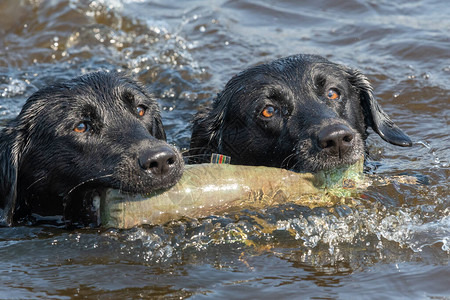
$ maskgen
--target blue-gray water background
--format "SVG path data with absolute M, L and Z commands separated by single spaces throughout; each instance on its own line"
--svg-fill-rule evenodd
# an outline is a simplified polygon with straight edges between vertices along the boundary
M 208 297 L 234 299 L 294 298 L 337 299 L 450 299 L 450 271 L 448 266 L 450 249 L 449 167 L 450 65 L 450 7 L 447 1 L 323 0 L 312 1 L 266 0 L 225 1 L 109 0 L 82 1 L 68 0 L 1 0 L 0 5 L 0 125 L 18 114 L 27 97 L 46 84 L 102 69 L 128 72 L 147 85 L 160 101 L 169 141 L 184 149 L 189 145 L 191 117 L 198 108 L 209 104 L 212 98 L 234 74 L 247 67 L 283 56 L 299 53 L 314 53 L 361 70 L 371 80 L 378 100 L 386 111 L 414 140 L 413 148 L 400 148 L 387 144 L 374 134 L 369 138 L 370 172 L 381 177 L 407 173 L 428 179 L 428 185 L 393 184 L 369 188 L 359 209 L 325 215 L 305 213 L 298 207 L 282 208 L 177 222 L 164 226 L 144 227 L 125 231 L 109 230 L 66 230 L 44 227 L 0 228 L 0 298 L 63 299 L 82 297 L 112 299 Z M 269 223 L 279 229 L 269 235 L 258 224 Z

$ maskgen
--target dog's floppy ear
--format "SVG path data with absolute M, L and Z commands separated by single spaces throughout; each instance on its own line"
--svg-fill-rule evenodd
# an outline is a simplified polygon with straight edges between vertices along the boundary
M 223 127 L 227 118 L 227 115 L 230 109 L 230 102 L 238 97 L 238 94 L 243 90 L 235 75 L 227 84 L 224 90 L 217 95 L 213 102 L 213 108 L 205 108 L 201 110 L 195 115 L 193 123 L 193 130 L 191 142 L 191 147 L 199 147 L 208 148 L 213 151 L 220 152 L 222 151 L 222 136 L 224 128 Z
M 6 129 L 2 132 L 0 132 L 0 226 L 8 226 L 12 225 L 14 210 L 15 210 L 17 195 L 18 167 L 18 150 L 15 146 L 15 132 L 9 132 L 9 129 Z
M 386 141 L 397 146 L 408 147 L 412 145 L 412 141 L 389 117 L 382 109 L 376 100 L 373 95 L 373 90 L 366 76 L 365 76 L 356 70 L 350 70 L 350 82 L 359 90 L 360 96 L 360 101 L 364 114 L 366 125 L 369 126 Z
M 207 149 L 211 151 L 219 151 L 216 149 L 220 141 L 220 136 L 219 132 L 222 118 L 221 119 L 222 114 L 217 114 L 214 109 L 209 108 L 205 108 L 199 111 L 195 116 L 193 122 L 193 127 L 191 141 L 190 145 L 190 149 L 196 151 L 197 153 L 200 148 L 205 150 Z
M 166 135 L 163 124 L 161 118 L 158 113 L 158 115 L 154 117 L 152 127 L 152 134 L 155 138 L 166 141 Z
M 219 92 L 213 102 L 213 108 L 206 107 L 201 110 L 195 115 L 193 122 L 193 127 L 189 153 L 193 155 L 204 153 L 209 153 L 214 152 L 221 153 L 223 150 L 223 136 L 225 120 L 227 119 L 231 105 L 232 99 L 237 99 L 246 87 L 241 83 L 243 74 L 242 73 L 233 77 L 226 85 L 223 91 Z

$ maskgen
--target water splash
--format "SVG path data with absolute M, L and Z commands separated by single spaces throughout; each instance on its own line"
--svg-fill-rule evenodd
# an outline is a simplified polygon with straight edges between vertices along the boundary
M 7 83 L 3 84 L 0 84 L 0 87 L 1 97 L 6 98 L 12 97 L 24 94 L 27 89 L 27 86 L 30 84 L 29 81 L 15 78 L 9 78 Z
M 425 147 L 427 149 L 429 154 L 431 154 L 432 158 L 432 163 L 436 166 L 434 167 L 446 168 L 450 166 L 449 161 L 445 159 L 442 159 L 437 153 L 436 149 L 433 148 L 429 142 L 425 141 L 419 141 L 415 144 Z
M 277 248 L 296 248 L 303 253 L 299 258 L 304 262 L 321 265 L 325 263 L 335 264 L 340 261 L 346 261 L 353 264 L 362 264 L 361 255 L 386 260 L 394 260 L 398 256 L 419 254 L 424 251 L 439 246 L 444 256 L 449 254 L 450 217 L 445 217 L 436 222 L 428 222 L 415 211 L 405 208 L 387 208 L 379 204 L 361 202 L 359 208 L 347 209 L 347 215 L 343 216 L 336 213 L 336 208 L 312 210 L 304 207 L 293 205 L 286 205 L 257 212 L 253 211 L 242 211 L 231 215 L 215 216 L 198 220 L 188 220 L 172 222 L 163 226 L 146 226 L 123 232 L 128 241 L 139 242 L 139 246 L 133 245 L 130 254 L 139 249 L 139 255 L 147 262 L 168 262 L 181 259 L 179 255 L 210 253 L 214 248 L 232 246 L 247 252 L 258 251 L 268 251 L 276 245 Z M 287 256 L 293 256 L 292 251 Z

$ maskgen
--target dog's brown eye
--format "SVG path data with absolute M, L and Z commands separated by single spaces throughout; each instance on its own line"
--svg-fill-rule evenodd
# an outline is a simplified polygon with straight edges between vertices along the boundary
M 140 105 L 136 107 L 136 109 L 138 116 L 144 116 L 146 112 L 146 108 L 143 106 Z
M 261 113 L 261 115 L 265 117 L 266 118 L 271 118 L 277 111 L 278 110 L 274 107 L 269 105 L 270 106 L 266 106 Z
M 85 122 L 81 122 L 75 126 L 74 131 L 78 133 L 82 133 L 87 132 L 90 128 L 89 124 Z
M 327 93 L 327 98 L 331 100 L 339 100 L 340 96 L 339 92 L 335 89 L 331 88 L 333 89 L 329 89 Z

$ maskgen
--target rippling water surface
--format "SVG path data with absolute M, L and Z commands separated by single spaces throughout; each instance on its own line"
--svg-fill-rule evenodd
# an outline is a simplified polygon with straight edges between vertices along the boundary
M 361 298 L 450 299 L 450 270 L 448 265 L 450 252 L 449 164 L 450 68 L 450 6 L 444 1 L 372 1 L 368 0 L 336 1 L 327 0 L 309 1 L 201 1 L 96 0 L 92 1 L 58 0 L 2 0 L 0 6 L 0 125 L 18 114 L 27 97 L 44 85 L 99 69 L 116 70 L 131 73 L 147 85 L 160 101 L 169 140 L 181 148 L 189 146 L 190 130 L 189 122 L 197 108 L 208 104 L 231 76 L 248 66 L 296 53 L 314 53 L 359 69 L 371 79 L 379 101 L 387 113 L 414 139 L 414 147 L 405 149 L 389 145 L 373 134 L 368 141 L 370 153 L 369 173 L 380 178 L 406 173 L 418 176 L 425 184 L 375 184 L 366 191 L 357 208 L 311 209 L 292 205 L 257 211 L 244 211 L 197 220 L 180 220 L 163 226 L 143 227 L 130 230 L 82 230 L 70 231 L 47 227 L 0 228 L 0 298 L 46 298 L 65 299 L 77 297 L 126 299 L 158 297 L 182 298 L 186 297 L 247 298 Z

